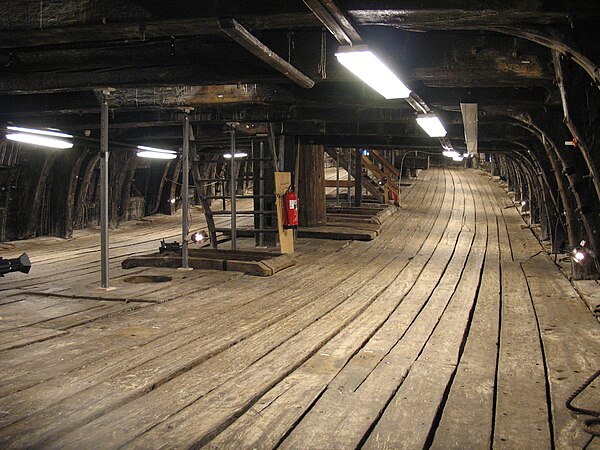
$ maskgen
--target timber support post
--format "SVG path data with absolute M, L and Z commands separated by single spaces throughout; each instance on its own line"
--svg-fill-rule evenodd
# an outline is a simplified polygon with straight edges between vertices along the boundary
M 327 223 L 326 214 L 325 181 L 324 170 L 324 147 L 321 145 L 302 144 L 300 149 L 299 162 L 299 183 L 298 194 L 299 216 L 299 226 L 304 227 L 323 226 Z

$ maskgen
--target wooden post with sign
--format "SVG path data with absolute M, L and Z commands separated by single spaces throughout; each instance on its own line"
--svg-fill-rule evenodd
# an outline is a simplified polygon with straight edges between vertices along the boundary
M 275 191 L 277 202 L 276 200 L 277 222 L 281 254 L 290 254 L 294 252 L 294 231 L 291 229 L 284 229 L 283 226 L 284 219 L 283 215 L 284 213 L 283 208 L 282 197 L 288 190 L 291 184 L 291 172 L 275 172 Z

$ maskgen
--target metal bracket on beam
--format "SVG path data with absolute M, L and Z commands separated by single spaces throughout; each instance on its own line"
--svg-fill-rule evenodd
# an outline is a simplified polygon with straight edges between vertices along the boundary
M 221 30 L 251 53 L 299 85 L 304 88 L 312 88 L 315 82 L 266 46 L 243 26 L 233 18 L 220 18 L 218 21 Z

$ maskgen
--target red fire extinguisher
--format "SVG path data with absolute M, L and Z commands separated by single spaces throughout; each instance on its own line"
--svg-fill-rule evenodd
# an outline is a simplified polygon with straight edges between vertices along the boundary
M 298 227 L 298 206 L 297 195 L 290 187 L 282 197 L 283 199 L 283 229 L 293 229 Z

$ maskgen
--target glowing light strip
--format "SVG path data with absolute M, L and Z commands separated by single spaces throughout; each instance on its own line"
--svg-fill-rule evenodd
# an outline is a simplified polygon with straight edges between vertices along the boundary
M 384 97 L 388 99 L 408 98 L 411 91 L 390 69 L 369 50 L 367 46 L 342 46 L 335 55 L 339 62 L 359 78 Z
M 57 137 L 66 138 L 72 138 L 73 136 L 68 134 L 56 131 L 48 130 L 33 129 L 14 126 L 7 126 L 7 130 L 14 131 L 20 133 L 24 133 L 38 135 Z
M 148 158 L 159 159 L 173 159 L 177 157 L 176 153 L 170 152 L 149 151 L 145 150 L 146 151 L 139 151 L 136 153 L 138 157 Z
M 6 135 L 7 139 L 20 142 L 46 147 L 62 149 L 68 149 L 73 147 L 73 144 L 74 143 L 41 135 L 22 133 L 10 133 Z
M 242 158 L 248 156 L 248 154 L 244 152 L 237 152 L 233 154 L 234 158 Z M 227 153 L 222 156 L 227 159 L 231 159 L 232 156 L 231 153 Z
M 437 116 L 433 114 L 426 114 L 417 116 L 417 122 L 430 137 L 444 137 L 447 133 L 443 125 Z

